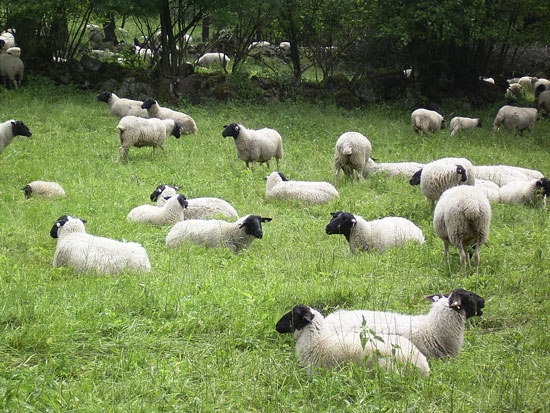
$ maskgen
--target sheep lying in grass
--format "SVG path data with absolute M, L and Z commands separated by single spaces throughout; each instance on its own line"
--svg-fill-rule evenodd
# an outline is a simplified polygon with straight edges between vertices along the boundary
M 388 248 L 402 245 L 408 241 L 415 241 L 423 244 L 425 240 L 421 229 L 408 219 L 400 217 L 387 217 L 380 219 L 371 221 L 367 221 L 359 215 L 354 215 L 340 211 L 331 213 L 332 218 L 330 222 L 326 227 L 326 233 L 330 235 L 335 234 L 343 234 L 348 242 L 351 253 L 373 250 L 383 251 Z
M 375 333 L 359 327 L 355 329 L 342 329 L 326 320 L 319 311 L 307 306 L 297 305 L 277 322 L 276 329 L 278 333 L 293 333 L 296 343 L 296 350 L 299 361 L 310 375 L 315 367 L 325 367 L 329 368 L 338 367 L 345 363 L 350 362 L 371 368 L 376 364 L 383 368 L 392 370 L 400 366 L 408 367 L 415 366 L 424 377 L 428 377 L 430 369 L 425 356 L 420 352 L 416 346 L 403 336 Z
M 21 189 L 25 194 L 25 198 L 29 198 L 32 196 L 37 196 L 49 198 L 58 197 L 64 197 L 65 193 L 64 189 L 56 182 L 44 181 L 39 180 L 31 182 Z
M 502 124 L 507 129 L 511 131 L 518 129 L 522 134 L 525 129 L 531 132 L 534 127 L 537 116 L 537 109 L 535 108 L 520 107 L 505 105 L 500 108 L 495 118 L 493 125 L 493 132 L 497 132 Z
M 0 153 L 2 153 L 6 147 L 10 144 L 15 136 L 20 136 L 31 137 L 32 134 L 28 127 L 20 120 L 11 119 L 0 124 Z
M 152 154 L 154 158 L 156 147 L 160 147 L 164 153 L 164 145 L 166 138 L 172 135 L 178 139 L 180 136 L 180 128 L 173 120 L 169 119 L 162 120 L 154 118 L 148 119 L 141 118 L 134 116 L 125 116 L 119 121 L 118 128 L 121 143 L 116 160 L 117 164 L 122 153 L 124 153 L 124 157 L 127 163 L 129 148 L 133 146 L 138 147 L 152 146 L 153 150 Z
M 365 168 L 363 172 L 363 176 L 366 177 L 371 173 L 373 174 L 380 173 L 384 173 L 388 176 L 398 176 L 409 177 L 419 170 L 423 168 L 424 164 L 416 162 L 403 162 L 385 163 L 375 162 L 375 159 L 369 158 L 366 163 Z
M 488 199 L 477 187 L 464 185 L 451 188 L 445 191 L 441 196 L 434 210 L 433 226 L 436 233 L 444 242 L 444 253 L 445 265 L 447 260 L 449 245 L 453 245 L 458 249 L 462 269 L 464 273 L 469 260 L 465 251 L 466 247 L 473 245 L 475 252 L 475 270 L 478 271 L 479 263 L 479 252 L 481 247 L 488 240 L 491 217 L 491 207 Z
M 115 93 L 104 91 L 96 95 L 98 101 L 106 102 L 108 104 L 111 114 L 122 118 L 125 116 L 135 116 L 143 118 L 148 118 L 149 116 L 147 110 L 141 108 L 142 103 L 141 101 L 124 98 L 119 98 Z
M 433 304 L 428 314 L 413 315 L 382 311 L 362 310 L 342 310 L 329 314 L 324 322 L 344 331 L 365 328 L 372 329 L 378 334 L 395 334 L 403 336 L 413 343 L 427 359 L 436 358 L 455 357 L 460 353 L 464 340 L 465 323 L 468 318 L 482 315 L 485 303 L 483 298 L 473 293 L 457 287 L 449 293 L 423 296 Z
M 495 183 L 500 187 L 512 182 L 520 180 L 540 179 L 545 176 L 539 171 L 532 169 L 514 166 L 504 165 L 482 165 L 480 166 L 474 166 L 474 173 L 477 178 L 487 180 Z
M 477 127 L 482 128 L 482 123 L 479 118 L 457 117 L 453 117 L 450 123 L 451 135 L 455 135 L 458 130 L 463 130 L 467 131 Z
M 126 270 L 146 272 L 152 270 L 146 251 L 142 245 L 134 242 L 123 242 L 86 233 L 84 225 L 86 221 L 63 214 L 54 224 L 50 232 L 50 236 L 58 241 L 53 260 L 53 267 L 70 267 L 80 272 L 96 271 L 107 274 L 116 274 Z
M 188 115 L 182 112 L 176 111 L 165 107 L 161 107 L 153 98 L 147 98 L 141 106 L 142 109 L 146 109 L 149 117 L 161 119 L 171 119 L 181 128 L 181 132 L 185 134 L 187 133 L 196 134 L 197 132 L 197 127 L 195 121 Z
M 411 114 L 411 121 L 414 131 L 418 133 L 422 134 L 426 132 L 434 132 L 440 129 L 444 129 L 445 122 L 443 116 L 438 113 L 438 112 L 422 108 L 414 110 Z
M 281 172 L 272 172 L 266 179 L 266 198 L 285 200 L 295 200 L 312 204 L 320 204 L 328 202 L 340 195 L 334 186 L 327 182 L 307 181 L 290 181 Z
M 184 195 L 178 194 L 168 199 L 164 205 L 160 208 L 154 205 L 141 205 L 132 209 L 127 216 L 127 221 L 133 221 L 152 224 L 153 225 L 163 225 L 174 224 L 184 219 L 184 209 L 187 208 L 187 202 Z
M 245 128 L 244 126 L 236 123 L 232 123 L 228 125 L 224 125 L 224 129 L 222 133 L 222 137 L 226 137 L 230 136 L 234 138 L 234 142 L 236 147 L 237 157 L 245 162 L 247 169 L 250 163 L 253 171 L 256 162 L 265 163 L 269 169 L 269 160 L 274 157 L 277 163 L 277 170 L 280 166 L 280 161 L 283 156 L 282 136 L 274 129 L 266 128 L 255 130 Z
M 371 144 L 367 137 L 357 132 L 346 132 L 339 137 L 335 146 L 334 164 L 335 170 L 335 183 L 338 184 L 339 175 L 342 169 L 346 175 L 356 176 L 359 183 L 371 154 L 372 148 Z
M 500 190 L 500 202 L 503 203 L 526 204 L 535 204 L 541 201 L 544 208 L 546 208 L 546 204 L 547 198 L 550 194 L 550 181 L 546 178 L 542 178 L 538 179 L 535 179 L 519 181 L 515 181 L 501 187 Z
M 221 246 L 228 248 L 233 252 L 236 253 L 243 249 L 248 249 L 255 239 L 261 239 L 263 235 L 261 223 L 270 221 L 273 219 L 254 215 L 247 215 L 234 222 L 229 222 L 221 220 L 200 220 L 196 219 L 183 221 L 178 223 L 171 229 L 166 238 L 166 245 L 174 249 L 184 243 L 191 243 L 201 245 L 210 248 Z
M 491 181 L 476 178 L 474 186 L 478 189 L 487 197 L 490 202 L 496 202 L 496 203 L 500 202 L 500 187 L 495 183 Z

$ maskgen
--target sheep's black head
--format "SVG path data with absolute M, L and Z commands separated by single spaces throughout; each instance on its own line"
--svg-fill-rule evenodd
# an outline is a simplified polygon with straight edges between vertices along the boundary
M 107 91 L 103 91 L 96 95 L 97 100 L 105 102 L 108 102 L 112 95 L 112 93 Z
M 2 49 L 5 45 L 5 41 L 2 39 L 0 39 L 0 49 Z
M 536 181 L 535 186 L 537 190 L 543 197 L 547 197 L 550 196 L 550 181 L 546 178 L 544 177 Z
M 179 139 L 181 135 L 181 127 L 177 124 L 176 123 L 172 131 L 171 135 L 172 135 L 177 139 Z
M 440 129 L 445 129 L 445 119 L 442 119 Z
M 188 203 L 185 196 L 181 194 L 178 194 L 177 197 L 177 199 L 179 203 L 183 208 L 187 208 L 188 207 Z
M 461 175 L 461 182 L 465 182 L 467 180 L 467 176 L 465 168 L 461 165 L 457 165 L 456 172 Z
M 142 103 L 141 108 L 143 109 L 147 109 L 147 110 L 151 108 L 155 103 L 156 105 L 156 100 L 151 98 L 148 98 Z
M 288 181 L 288 179 L 280 172 L 274 172 L 272 173 L 277 173 L 283 182 L 284 181 Z M 268 180 L 269 176 L 268 176 L 264 178 L 264 180 Z
M 477 124 L 476 126 L 480 128 L 482 127 L 482 121 L 481 119 L 477 119 Z
M 63 215 L 56 221 L 55 221 L 53 226 L 50 231 L 50 236 L 53 238 L 58 238 L 58 232 L 59 228 L 66 224 L 69 220 L 70 219 L 75 219 L 67 215 Z M 88 221 L 81 219 L 80 219 L 84 224 Z
M 20 190 L 24 191 L 25 197 L 27 199 L 31 197 L 32 193 L 32 187 L 30 185 L 27 185 Z
M 413 174 L 409 181 L 410 185 L 415 186 L 415 185 L 419 185 L 421 180 L 422 169 L 420 169 L 420 170 Z
M 314 314 L 310 307 L 302 305 L 296 305 L 293 310 L 283 315 L 281 319 L 277 322 L 276 327 L 276 331 L 280 333 L 291 333 L 296 330 L 300 330 L 307 326 L 314 319 Z
M 20 136 L 31 137 L 32 135 L 31 131 L 29 129 L 23 122 L 24 121 L 16 120 L 11 122 L 13 136 Z
M 252 235 L 260 240 L 263 236 L 261 224 L 263 222 L 268 222 L 272 220 L 272 218 L 268 218 L 255 215 L 249 215 L 241 224 L 238 228 L 244 228 L 247 235 Z
M 467 319 L 476 315 L 480 317 L 483 313 L 482 309 L 485 305 L 484 299 L 476 294 L 458 287 L 449 293 L 441 295 L 432 295 L 424 296 L 424 298 L 435 303 L 443 296 L 448 297 L 449 308 L 460 313 L 463 312 Z
M 224 125 L 224 129 L 222 133 L 222 137 L 232 136 L 235 139 L 237 139 L 239 135 L 240 130 L 240 126 L 236 123 L 232 123 L 228 125 Z
M 332 219 L 326 227 L 326 233 L 330 235 L 335 234 L 341 234 L 345 235 L 347 241 L 349 242 L 352 228 L 357 224 L 357 220 L 353 214 L 339 211 L 331 213 Z
M 164 184 L 161 184 L 160 186 L 159 184 L 150 196 L 151 201 L 156 202 L 158 198 L 158 197 L 166 188 L 171 187 L 176 191 L 178 191 L 180 188 L 177 186 L 172 186 Z

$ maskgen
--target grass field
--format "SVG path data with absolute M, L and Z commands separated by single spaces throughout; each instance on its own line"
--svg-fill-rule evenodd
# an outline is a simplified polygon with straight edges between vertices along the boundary
M 451 138 L 448 129 L 420 139 L 409 125 L 410 108 L 372 107 L 354 112 L 320 104 L 292 103 L 252 106 L 231 103 L 179 108 L 195 118 L 199 134 L 166 141 L 166 153 L 151 159 L 151 148 L 130 148 L 129 163 L 114 164 L 119 144 L 116 128 L 118 119 L 111 116 L 105 103 L 95 101 L 95 93 L 56 87 L 34 80 L 18 91 L 0 89 L 0 122 L 11 118 L 22 119 L 33 132 L 32 138 L 16 137 L 0 156 L 0 409 L 7 411 L 302 411 L 541 412 L 550 410 L 550 344 L 547 319 L 550 312 L 548 211 L 526 206 L 494 204 L 489 246 L 482 248 L 479 274 L 461 275 L 457 251 L 452 248 L 448 267 L 443 267 L 443 242 L 433 233 L 431 209 L 418 189 L 403 179 L 374 176 L 357 186 L 344 178 L 339 185 L 340 198 L 321 207 L 266 200 L 264 177 L 269 173 L 263 164 L 251 172 L 236 157 L 232 139 L 220 137 L 224 124 L 237 121 L 251 128 L 274 127 L 283 135 L 285 153 L 280 170 L 291 179 L 332 181 L 334 144 L 339 134 L 354 129 L 370 137 L 374 157 L 382 161 L 427 161 L 446 156 L 465 156 L 476 164 L 504 164 L 524 166 L 549 174 L 550 120 L 541 119 L 532 134 L 491 133 L 492 121 L 499 105 L 469 113 L 450 106 L 443 114 L 480 115 L 485 127 Z M 373 371 L 355 366 L 308 376 L 296 360 L 293 337 L 276 333 L 274 323 L 297 303 L 312 305 L 329 312 L 339 308 L 365 308 L 424 314 L 430 307 L 421 295 L 447 292 L 460 286 L 486 298 L 485 315 L 468 320 L 464 348 L 455 360 L 430 360 L 430 379 Z M 132 207 L 149 202 L 149 195 L 159 183 L 179 184 L 187 197 L 213 196 L 226 199 L 243 215 L 251 213 L 274 218 L 263 226 L 264 238 L 253 243 L 250 249 L 234 256 L 229 250 L 187 246 L 171 251 L 163 243 L 169 229 L 127 222 L 126 216 Z M 147 249 L 153 269 L 149 274 L 125 273 L 121 275 L 77 274 L 72 269 L 51 267 L 56 241 L 48 235 L 53 222 L 64 213 L 85 219 L 88 233 L 142 243 Z M 324 234 L 331 212 L 342 210 L 371 219 L 392 215 L 406 216 L 423 229 L 427 241 L 424 246 L 409 245 L 386 252 L 350 255 L 345 237 Z M 59 181 L 68 195 L 61 200 L 25 199 L 20 188 L 37 179 Z

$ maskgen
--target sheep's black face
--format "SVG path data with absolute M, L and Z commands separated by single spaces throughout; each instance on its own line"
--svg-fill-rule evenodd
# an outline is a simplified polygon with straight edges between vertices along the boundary
M 439 128 L 444 129 L 445 129 L 445 119 L 442 119 L 441 123 L 441 127 Z
M 288 180 L 281 172 L 277 172 L 281 178 L 283 182 L 284 181 L 288 181 Z
M 456 172 L 461 175 L 461 182 L 465 182 L 467 179 L 466 171 L 464 167 L 461 165 L 457 165 Z
M 50 231 L 50 236 L 53 238 L 58 238 L 58 229 L 66 223 L 67 223 L 69 219 L 68 215 L 63 215 L 56 221 L 55 221 L 53 226 Z
M 481 128 L 482 126 L 482 120 L 480 119 L 478 119 L 477 127 Z
M 22 121 L 18 120 L 11 122 L 13 136 L 20 136 L 31 137 L 32 135 L 31 131 L 29 129 Z
M 550 196 L 550 181 L 546 178 L 542 178 L 537 181 L 535 185 L 537 189 L 542 195 L 543 196 Z
M 268 222 L 272 220 L 272 218 L 267 218 L 256 215 L 249 215 L 244 221 L 239 228 L 244 228 L 247 235 L 252 235 L 260 240 L 263 236 L 261 224 L 263 222 Z
M 313 319 L 314 315 L 311 310 L 310 307 L 302 305 L 296 305 L 292 311 L 287 313 L 277 322 L 276 327 L 276 331 L 280 333 L 290 333 L 296 330 L 300 330 L 307 326 L 311 321 Z
M 452 309 L 459 312 L 463 310 L 467 318 L 477 315 L 477 316 L 481 316 L 483 313 L 482 308 L 486 307 L 485 306 L 484 299 L 476 294 L 460 288 L 459 288 L 452 291 L 448 296 L 449 306 Z
M 0 40 L 0 49 L 2 49 L 5 45 L 5 41 L 1 39 Z
M 31 197 L 32 193 L 32 187 L 30 185 L 27 185 L 20 190 L 24 191 L 25 197 L 27 199 Z
M 147 98 L 143 103 L 141 106 L 142 109 L 147 109 L 147 110 L 151 108 L 156 102 L 155 100 L 151 98 Z
M 347 241 L 349 242 L 352 228 L 356 225 L 357 219 L 351 214 L 340 211 L 331 213 L 332 217 L 333 217 L 329 224 L 326 227 L 326 233 L 330 235 L 335 234 L 341 234 L 345 235 Z
M 181 194 L 178 194 L 177 197 L 177 199 L 179 203 L 183 208 L 187 208 L 188 206 L 188 202 L 186 200 L 185 196 Z
M 96 96 L 97 100 L 105 102 L 108 102 L 112 95 L 112 93 L 107 91 L 103 91 Z
M 415 185 L 419 185 L 421 180 L 422 169 L 420 169 L 420 170 L 413 174 L 409 181 L 410 185 L 415 186 Z
M 158 185 L 157 187 L 150 196 L 151 201 L 156 202 L 158 198 L 158 197 L 164 190 L 167 186 L 168 185 L 163 184 L 162 185 Z
M 177 139 L 179 139 L 181 135 L 181 128 L 177 123 L 172 131 L 172 135 Z
M 222 137 L 232 136 L 236 139 L 239 135 L 240 127 L 237 123 L 232 123 L 228 125 L 224 125 L 224 129 L 222 133 Z

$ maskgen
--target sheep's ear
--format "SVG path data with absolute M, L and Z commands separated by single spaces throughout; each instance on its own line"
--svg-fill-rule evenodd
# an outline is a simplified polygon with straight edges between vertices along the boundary
M 272 218 L 262 217 L 261 220 L 261 222 L 268 222 L 272 221 Z
M 423 298 L 431 302 L 436 302 L 440 300 L 444 295 L 442 294 L 435 294 L 431 295 L 424 295 Z
M 352 218 L 350 222 L 351 222 L 352 226 L 355 226 L 357 222 L 356 218 Z
M 173 187 L 175 191 L 177 191 L 181 188 L 178 186 L 174 185 Z
M 80 219 L 84 225 L 85 224 L 87 223 L 87 220 L 84 219 Z
M 228 127 L 227 123 L 226 125 L 223 125 L 223 128 L 227 128 Z

